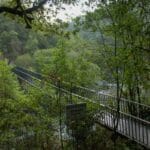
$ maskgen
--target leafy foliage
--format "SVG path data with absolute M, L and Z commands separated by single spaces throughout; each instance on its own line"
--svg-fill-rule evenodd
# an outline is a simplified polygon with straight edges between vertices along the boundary
M 84 42 L 79 42 L 80 39 L 74 41 L 74 39 L 68 42 L 64 41 L 61 40 L 58 45 L 57 48 L 39 51 L 36 52 L 34 56 L 36 64 L 38 67 L 37 69 L 42 71 L 42 73 L 44 73 L 53 77 L 57 78 L 61 78 L 62 81 L 73 82 L 71 83 L 83 85 L 94 84 L 94 82 L 98 80 L 99 76 L 99 67 L 88 59 L 92 54 L 90 50 L 88 50 L 88 46 L 86 49 L 86 46 Z M 73 47 L 71 46 L 75 43 L 79 43 Z M 84 45 L 84 50 L 83 48 Z
M 23 111 L 24 105 L 26 102 L 26 98 L 20 90 L 19 85 L 16 79 L 12 73 L 10 73 L 10 68 L 11 67 L 7 66 L 7 62 L 3 61 L 0 61 L 0 98 L 0 107 L 1 107 L 0 111 L 1 117 L 0 130 L 1 134 L 0 139 L 1 142 L 4 142 L 13 138 L 17 135 L 17 131 L 16 129 L 20 130 L 23 125 L 23 122 L 26 117 L 27 117 L 24 113 Z
M 56 45 L 57 41 L 55 35 L 44 35 L 44 33 L 39 31 L 37 32 L 30 30 L 25 29 L 21 24 L 18 24 L 3 16 L 0 16 L 0 23 L 1 21 L 0 28 L 1 33 L 0 38 L 0 50 L 3 54 L 9 61 L 10 62 L 14 62 L 17 57 L 26 53 L 30 53 L 31 56 L 37 49 L 41 49 L 53 47 Z
M 73 31 L 74 35 L 71 35 L 66 28 L 67 24 L 58 19 L 56 23 L 51 24 L 51 15 L 56 17 L 58 11 L 63 10 L 63 3 L 74 4 L 79 1 L 63 1 L 61 4 L 56 1 L 42 0 L 25 1 L 15 0 L 9 0 L 5 1 L 1 1 L 0 12 L 13 19 L 25 23 L 29 29 L 32 25 L 41 31 L 28 30 L 0 15 L 0 48 L 2 53 L 8 60 L 2 60 L 3 56 L 0 56 L 0 145 L 0 149 L 52 149 L 60 149 L 60 141 L 55 139 L 61 133 L 64 120 L 64 115 L 66 102 L 79 102 L 79 98 L 75 97 L 69 94 L 58 92 L 59 89 L 55 90 L 45 85 L 50 78 L 60 79 L 61 82 L 68 82 L 72 85 L 79 85 L 92 87 L 100 80 L 106 80 L 111 83 L 116 83 L 117 91 L 116 93 L 117 97 L 116 105 L 118 106 L 117 111 L 119 112 L 119 98 L 123 96 L 128 98 L 134 101 L 149 103 L 149 98 L 145 96 L 149 91 L 149 71 L 150 67 L 149 58 L 150 43 L 149 28 L 149 12 L 150 0 L 140 1 L 136 0 L 128 1 L 116 0 L 102 1 L 97 5 L 97 9 L 92 12 L 87 12 L 86 16 L 76 19 L 76 29 Z M 134 144 L 130 148 L 130 143 L 123 139 L 118 139 L 117 145 L 114 145 L 112 138 L 112 133 L 96 126 L 95 132 L 92 128 L 93 123 L 92 116 L 78 122 L 73 122 L 72 126 L 77 132 L 75 136 L 76 140 L 82 138 L 78 148 L 83 149 L 116 149 L 143 149 Z M 12 72 L 10 64 L 16 65 L 35 70 L 48 76 L 47 80 L 41 80 L 39 86 L 32 87 L 24 81 L 18 80 Z M 94 111 L 100 106 L 89 101 L 88 108 Z M 148 116 L 149 110 L 139 109 L 143 116 Z M 53 33 L 58 33 L 62 36 L 51 35 L 49 31 L 53 31 Z M 85 29 L 76 34 L 82 26 Z M 69 140 L 63 142 L 67 145 Z M 35 83 L 31 79 L 30 84 Z M 90 6 L 90 2 L 85 4 Z M 48 8 L 45 6 L 47 2 Z
M 134 2 L 129 1 L 125 2 L 119 1 L 109 1 L 109 3 L 103 1 L 95 11 L 87 13 L 84 19 L 77 21 L 77 24 L 83 24 L 84 27 L 94 32 L 99 32 L 101 35 L 101 41 L 99 50 L 100 56 L 100 60 L 99 64 L 104 73 L 105 79 L 111 73 L 111 77 L 113 82 L 118 82 L 118 87 L 120 84 L 120 96 L 124 90 L 124 96 L 128 96 L 131 100 L 135 100 L 141 102 L 144 96 L 143 91 L 147 91 L 149 76 L 149 46 L 148 42 L 150 37 L 148 36 L 149 30 L 147 27 L 149 26 L 149 22 L 147 22 L 148 12 L 149 1 L 142 2 L 140 3 L 135 0 Z M 112 42 L 109 44 L 106 37 L 110 37 Z
M 52 144 L 51 142 L 51 138 L 53 130 L 51 117 L 50 114 L 52 106 L 50 102 L 52 97 L 48 98 L 41 90 L 41 92 L 37 91 L 34 89 L 30 88 L 30 91 L 27 96 L 22 92 L 20 88 L 16 78 L 11 72 L 11 68 L 8 66 L 6 61 L 0 61 L 0 109 L 0 121 L 1 119 L 0 126 L 0 142 L 2 147 L 0 148 L 7 148 L 13 144 L 14 148 L 21 147 L 27 147 L 28 143 L 28 136 L 32 142 L 31 148 L 32 147 L 38 147 L 42 146 L 45 142 L 46 139 L 47 141 L 47 146 Z

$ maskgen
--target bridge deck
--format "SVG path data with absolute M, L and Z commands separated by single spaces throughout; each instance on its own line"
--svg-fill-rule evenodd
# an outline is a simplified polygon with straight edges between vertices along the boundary
M 118 125 L 117 130 L 118 133 L 127 137 L 149 148 L 150 148 L 150 126 L 142 123 L 137 120 L 133 120 L 132 118 L 127 117 L 123 115 L 121 115 L 118 121 Z M 97 113 L 95 116 L 96 122 L 103 125 L 109 127 L 107 128 L 113 129 L 114 127 L 114 118 L 115 118 L 113 114 L 105 111 L 101 114 Z

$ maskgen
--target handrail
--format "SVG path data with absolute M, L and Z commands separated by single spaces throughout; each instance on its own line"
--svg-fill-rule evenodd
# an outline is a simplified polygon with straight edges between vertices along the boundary
M 108 96 L 116 99 L 116 96 L 115 96 L 108 94 L 104 94 L 106 93 L 102 94 L 98 92 L 100 91 L 98 91 L 84 87 L 80 86 L 75 86 L 85 90 L 92 92 L 93 92 L 99 95 Z M 148 105 L 141 103 L 129 100 L 130 99 L 120 98 L 120 100 L 132 103 L 139 104 L 137 105 L 142 105 L 142 106 L 150 108 L 150 105 Z
M 150 122 L 140 118 L 127 113 L 119 111 L 119 113 L 124 115 L 127 116 L 131 117 L 132 118 L 145 123 L 149 125 L 150 125 Z M 116 110 L 111 107 L 105 105 L 104 107 L 105 107 L 111 110 L 116 112 Z
M 99 93 L 99 91 L 93 89 L 89 89 L 89 88 L 76 85 L 75 86 L 75 87 L 89 91 L 95 93 L 99 95 L 108 96 L 116 99 L 116 96 L 113 96 L 109 94 L 103 93 L 104 94 Z M 137 104 L 142 106 L 147 107 L 150 109 L 150 105 L 148 105 L 141 103 L 129 100 L 130 99 L 120 98 L 120 100 L 132 103 Z M 28 70 L 23 68 L 24 70 L 29 71 L 33 73 L 35 73 L 39 75 L 44 78 L 49 78 L 49 76 L 35 72 Z M 20 69 L 15 68 L 18 70 L 20 71 L 18 72 L 21 72 L 27 75 L 27 73 L 24 72 L 19 70 Z M 28 76 L 33 77 L 33 76 L 29 74 L 28 75 Z M 34 77 L 35 79 L 39 79 L 35 77 Z M 67 83 L 69 82 L 65 82 L 63 83 Z M 52 78 L 50 79 L 55 79 L 53 78 Z
M 110 96 L 108 97 L 116 98 L 116 96 L 113 96 L 109 94 L 103 93 L 104 94 L 99 93 L 99 91 L 92 89 L 90 89 L 86 87 L 78 86 L 80 85 L 75 85 L 75 87 L 89 91 L 95 93 L 99 95 Z M 120 98 L 120 100 L 128 102 L 133 103 L 144 106 L 150 108 L 150 105 L 148 105 L 141 103 L 129 100 L 130 99 Z M 49 76 L 35 72 L 28 70 L 27 70 L 23 68 L 24 70 L 29 71 L 33 73 L 35 73 L 39 75 L 44 78 L 48 78 L 46 77 L 50 78 L 49 77 Z M 16 68 L 16 69 L 25 74 L 28 74 L 24 72 L 19 70 L 19 69 Z M 63 80 L 63 82 L 68 84 L 68 82 L 64 82 Z M 36 77 L 33 78 L 38 79 Z M 51 78 L 50 76 L 51 79 L 55 79 L 53 78 Z M 29 75 L 30 77 L 32 76 L 30 75 Z
M 46 75 L 42 75 L 42 74 L 27 70 L 23 68 L 23 70 L 26 70 L 26 72 L 24 72 L 19 69 L 15 68 L 16 70 L 26 75 L 39 81 L 41 81 L 41 79 L 39 79 L 28 73 L 26 73 L 27 71 L 33 73 L 35 73 L 39 75 L 44 78 L 48 77 Z M 85 87 L 79 86 L 74 86 L 80 88 L 81 89 L 85 89 L 83 90 L 89 91 L 95 93 L 99 95 L 111 97 L 116 99 L 116 97 L 109 94 L 102 94 L 95 90 L 90 89 Z M 120 98 L 121 101 L 125 101 L 126 102 L 135 104 L 140 106 L 147 107 L 149 110 L 150 108 L 150 106 L 149 105 L 145 105 L 145 104 L 132 101 L 128 100 L 124 98 Z

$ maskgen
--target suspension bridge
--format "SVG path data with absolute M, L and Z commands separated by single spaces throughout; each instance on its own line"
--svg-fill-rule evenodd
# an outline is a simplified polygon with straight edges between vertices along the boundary
M 49 79 L 49 80 L 45 81 L 48 82 L 49 86 L 50 86 L 56 89 L 60 89 L 61 92 L 67 94 L 72 96 L 70 97 L 74 97 L 80 102 L 89 102 L 97 105 L 98 106 L 96 111 L 93 117 L 95 122 L 108 128 L 112 130 L 113 130 L 116 125 L 116 121 L 117 105 L 118 105 L 116 97 L 106 94 L 102 94 L 98 91 L 79 86 L 74 86 L 69 89 L 68 83 L 61 84 L 61 88 L 56 80 L 57 79 L 51 79 L 51 80 L 48 78 L 44 75 L 28 70 L 18 67 L 14 67 L 13 71 L 17 76 L 20 80 L 26 82 L 32 86 L 35 86 L 40 89 L 42 86 L 43 79 Z M 119 114 L 117 120 L 117 124 L 116 131 L 117 133 L 126 137 L 142 145 L 148 149 L 150 149 L 150 119 L 149 115 L 150 111 L 150 106 L 140 103 L 132 101 L 122 98 L 120 98 L 119 107 L 120 105 Z

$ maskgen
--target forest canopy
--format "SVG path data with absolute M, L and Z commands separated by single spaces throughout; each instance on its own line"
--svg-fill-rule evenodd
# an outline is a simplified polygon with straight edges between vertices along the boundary
M 149 146 L 150 100 L 150 13 L 150 0 L 144 0 L 86 0 L 82 2 L 78 0 L 0 0 L 0 107 L 0 149 L 11 149 L 64 150 L 71 150 L 75 149 L 84 150 L 97 150 L 101 149 L 110 150 L 142 150 Z M 76 14 L 80 14 L 78 17 L 72 16 L 72 20 L 61 20 L 56 16 L 63 11 L 67 13 Z M 79 10 L 71 9 L 65 6 L 71 6 Z M 85 10 L 82 7 L 87 6 Z M 81 14 L 77 12 L 81 10 Z

